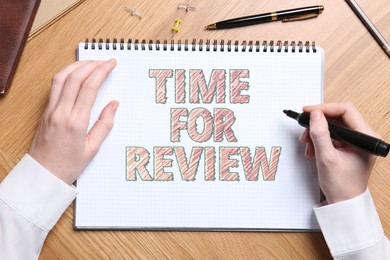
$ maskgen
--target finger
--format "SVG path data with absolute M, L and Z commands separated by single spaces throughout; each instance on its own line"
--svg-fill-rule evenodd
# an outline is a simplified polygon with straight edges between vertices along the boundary
M 352 147 L 349 145 L 334 139 L 332 139 L 333 146 L 338 149 L 341 148 Z
M 308 129 L 305 129 L 304 131 L 299 138 L 299 141 L 303 143 L 307 143 L 311 141 Z
M 367 134 L 372 135 L 379 137 L 379 136 L 366 122 L 363 117 L 353 104 L 348 102 L 346 103 L 331 103 L 319 105 L 310 106 L 306 106 L 302 109 L 306 112 L 310 112 L 314 110 L 320 110 L 328 117 L 341 117 L 345 125 L 350 128 Z
M 99 117 L 99 118 L 89 132 L 87 138 L 88 148 L 90 156 L 92 157 L 96 154 L 100 147 L 102 143 L 113 127 L 114 122 L 114 118 L 120 102 L 112 101 L 103 109 Z
M 73 110 L 73 113 L 81 117 L 83 121 L 88 122 L 90 116 L 91 110 L 95 101 L 98 91 L 101 86 L 103 82 L 111 71 L 113 70 L 116 65 L 116 60 L 114 59 L 109 60 L 109 61 L 102 63 L 95 67 L 88 77 L 82 84 Z
M 315 154 L 313 144 L 310 136 L 309 131 L 308 129 L 304 129 L 306 130 L 304 131 L 299 139 L 301 142 L 305 144 L 305 156 L 311 158 L 315 156 Z
M 312 110 L 310 116 L 310 135 L 313 145 L 315 153 L 317 159 L 321 160 L 325 160 L 328 158 L 332 158 L 337 152 L 333 145 L 328 128 L 328 124 L 323 113 L 319 110 Z
M 66 80 L 66 79 L 70 73 L 76 70 L 80 67 L 89 62 L 90 61 L 77 61 L 67 66 L 56 74 L 53 77 L 51 85 L 51 89 L 49 97 L 49 103 L 47 107 L 48 110 L 53 111 L 56 107 Z
M 311 158 L 315 157 L 315 150 L 312 142 L 310 142 L 306 144 L 305 151 L 305 156 L 309 158 Z
M 91 61 L 82 65 L 68 74 L 65 80 L 63 89 L 59 98 L 58 102 L 57 109 L 61 110 L 63 114 L 69 114 L 73 109 L 78 95 L 81 87 L 94 70 L 95 68 L 104 63 L 104 61 Z

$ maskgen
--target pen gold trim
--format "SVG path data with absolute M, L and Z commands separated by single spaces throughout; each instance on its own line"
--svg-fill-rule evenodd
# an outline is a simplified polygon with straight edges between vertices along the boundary
M 278 12 L 271 12 L 271 17 L 272 21 L 277 21 L 278 20 L 277 13 Z
M 320 15 L 318 14 L 306 14 L 308 15 L 304 15 L 292 18 L 284 19 L 282 19 L 282 22 L 288 22 L 297 21 L 309 19 L 318 17 Z
M 217 27 L 215 23 L 213 24 L 208 25 L 204 28 L 207 29 L 217 29 Z

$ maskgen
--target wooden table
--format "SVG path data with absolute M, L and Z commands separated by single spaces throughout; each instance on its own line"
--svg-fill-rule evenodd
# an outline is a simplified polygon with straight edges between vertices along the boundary
M 160 1 L 152 0 L 137 1 L 119 0 L 87 0 L 70 13 L 36 37 L 30 40 L 26 47 L 10 92 L 6 97 L 0 98 L 0 179 L 2 180 L 27 151 L 31 143 L 38 121 L 47 101 L 52 76 L 75 59 L 75 49 L 78 43 L 86 38 L 124 38 L 161 40 L 170 39 L 172 26 L 176 17 L 182 19 L 180 31 L 174 36 L 175 40 L 193 39 L 260 40 L 314 41 L 325 50 L 325 102 L 351 101 L 357 106 L 371 126 L 386 140 L 390 141 L 390 60 L 343 0 L 331 1 L 319 0 L 315 3 L 309 0 L 278 1 L 258 1 L 254 0 L 222 1 L 189 0 L 184 2 L 196 7 L 196 11 L 187 12 L 177 9 L 179 1 L 169 0 Z M 321 233 L 214 232 L 168 232 L 116 231 L 82 232 L 73 230 L 73 208 L 72 204 L 49 235 L 41 253 L 41 259 L 127 259 L 131 258 L 164 259 L 200 258 L 227 259 L 328 259 L 330 255 Z M 229 30 L 207 31 L 203 29 L 205 25 L 219 20 L 246 15 L 313 5 L 325 5 L 325 11 L 317 18 L 304 21 L 287 23 L 277 22 Z M 390 238 L 390 159 L 378 158 L 369 184 L 386 234 Z M 386 0 L 359 0 L 358 2 L 385 37 L 390 41 L 390 2 Z M 145 16 L 141 19 L 125 11 L 125 6 L 135 8 Z

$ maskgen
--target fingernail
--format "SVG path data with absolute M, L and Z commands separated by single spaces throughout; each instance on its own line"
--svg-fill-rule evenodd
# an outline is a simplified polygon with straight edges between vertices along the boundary
M 114 101 L 111 107 L 112 110 L 115 114 L 119 106 L 119 102 L 115 101 Z
M 309 112 L 309 111 L 312 106 L 313 105 L 306 105 L 302 107 L 302 110 L 305 112 Z
M 303 143 L 304 142 L 304 138 L 305 132 L 302 132 L 302 133 L 298 139 L 299 141 Z
M 309 148 L 307 144 L 305 147 L 305 152 L 304 153 L 305 157 L 309 157 Z
M 116 62 L 117 62 L 115 58 L 111 58 L 113 59 L 109 59 L 107 62 L 107 63 L 116 64 Z

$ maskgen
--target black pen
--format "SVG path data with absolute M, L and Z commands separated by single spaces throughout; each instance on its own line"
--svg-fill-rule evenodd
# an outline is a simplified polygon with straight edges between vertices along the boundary
M 205 29 L 209 30 L 214 29 L 223 29 L 232 28 L 251 25 L 275 21 L 281 21 L 285 22 L 301 20 L 312 18 L 316 17 L 323 12 L 324 6 L 321 5 L 317 6 L 312 6 L 273 12 L 243 17 L 226 20 L 222 21 L 212 24 L 206 26 Z
M 390 145 L 379 139 L 345 127 L 336 124 L 328 121 L 330 136 L 334 139 L 361 149 L 372 154 L 384 157 L 388 155 L 390 149 Z M 300 125 L 306 128 L 309 128 L 310 120 L 310 114 L 306 112 L 300 113 L 295 112 L 290 110 L 283 110 L 284 113 L 289 117 L 297 120 Z

